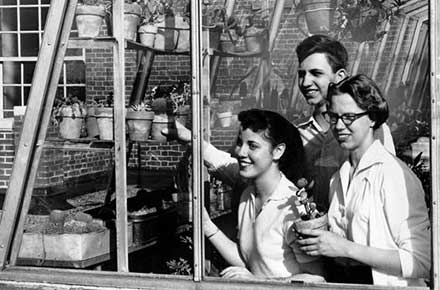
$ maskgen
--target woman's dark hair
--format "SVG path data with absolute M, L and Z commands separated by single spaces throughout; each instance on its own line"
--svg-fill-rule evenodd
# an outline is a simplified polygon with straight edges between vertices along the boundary
M 279 168 L 287 178 L 294 182 L 296 182 L 299 178 L 304 177 L 305 159 L 305 154 L 301 138 L 298 129 L 286 119 L 278 113 L 272 111 L 257 109 L 250 109 L 239 113 L 238 118 L 239 121 L 243 130 L 250 129 L 254 132 L 259 132 L 264 131 L 264 136 L 269 140 L 273 147 L 278 145 L 284 143 L 286 147 L 284 152 L 279 161 Z
M 346 69 L 348 62 L 348 55 L 347 51 L 340 41 L 325 35 L 314 35 L 304 39 L 296 48 L 296 53 L 298 58 L 298 62 L 301 63 L 309 56 L 315 53 L 321 53 L 325 54 L 328 61 L 334 73 L 341 69 Z
M 367 76 L 362 74 L 358 74 L 347 78 L 336 84 L 330 84 L 328 91 L 328 100 L 331 104 L 332 96 L 343 94 L 349 94 L 360 108 L 368 112 L 368 116 L 375 122 L 373 129 L 377 129 L 387 120 L 389 113 L 388 105 L 380 90 L 373 80 Z

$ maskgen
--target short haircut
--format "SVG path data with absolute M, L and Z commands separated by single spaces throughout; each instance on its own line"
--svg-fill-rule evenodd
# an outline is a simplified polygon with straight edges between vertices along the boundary
M 347 78 L 336 84 L 330 84 L 328 91 L 328 100 L 331 105 L 333 95 L 349 94 L 359 107 L 369 113 L 368 115 L 375 123 L 373 129 L 377 129 L 387 120 L 389 113 L 388 105 L 376 83 L 366 75 L 358 74 Z
M 298 58 L 298 62 L 301 63 L 309 56 L 316 53 L 321 53 L 325 54 L 328 61 L 334 73 L 341 69 L 346 69 L 348 64 L 348 55 L 347 51 L 340 41 L 325 35 L 313 35 L 305 39 L 298 45 L 296 49 L 296 53 Z
M 297 180 L 302 177 L 304 177 L 305 159 L 304 149 L 299 131 L 294 125 L 278 113 L 272 111 L 257 109 L 250 109 L 239 113 L 238 119 L 243 130 L 250 128 L 254 132 L 259 132 L 264 131 L 264 135 L 274 148 L 275 147 L 283 142 L 286 147 L 284 152 L 279 161 L 279 168 L 287 178 L 296 184 Z

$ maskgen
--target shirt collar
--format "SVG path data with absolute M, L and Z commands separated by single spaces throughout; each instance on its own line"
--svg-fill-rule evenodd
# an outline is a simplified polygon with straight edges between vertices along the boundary
M 281 178 L 278 184 L 275 189 L 271 195 L 268 199 L 268 201 L 271 200 L 280 200 L 287 199 L 293 196 L 298 189 L 289 179 L 288 180 L 282 172 L 281 174 Z M 252 194 L 255 198 L 255 187 L 253 187 Z
M 359 172 L 372 166 L 375 164 L 379 163 L 383 163 L 383 161 L 384 157 L 390 154 L 384 147 L 379 140 L 375 140 L 363 155 L 359 163 L 356 171 Z M 346 161 L 345 161 L 341 167 L 340 171 L 342 172 L 341 176 L 346 176 L 342 173 L 347 172 L 348 172 L 350 168 L 350 164 L 348 160 Z

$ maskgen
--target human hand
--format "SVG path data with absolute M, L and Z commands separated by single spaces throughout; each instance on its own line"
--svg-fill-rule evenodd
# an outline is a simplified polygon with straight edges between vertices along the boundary
M 347 257 L 347 251 L 350 246 L 351 242 L 344 238 L 336 234 L 329 231 L 304 229 L 297 232 L 304 236 L 308 236 L 308 238 L 299 239 L 295 242 L 300 246 L 298 247 L 308 255 L 313 256 L 317 256 L 321 255 L 331 257 Z
M 255 280 L 256 278 L 249 270 L 244 267 L 236 266 L 230 266 L 220 272 L 220 274 L 223 278 L 234 279 L 242 279 L 251 280 L 249 279 Z
M 175 139 L 176 138 L 180 141 L 186 143 L 192 142 L 191 141 L 191 137 L 192 131 L 187 128 L 183 125 L 177 121 L 175 121 L 175 128 L 166 128 L 162 129 L 161 133 L 171 139 Z

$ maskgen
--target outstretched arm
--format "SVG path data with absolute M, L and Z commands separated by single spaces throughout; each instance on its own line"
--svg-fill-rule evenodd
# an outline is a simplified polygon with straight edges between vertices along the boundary
M 210 218 L 208 213 L 204 207 L 203 209 L 203 230 L 205 235 L 212 244 L 227 262 L 232 266 L 246 267 L 245 263 L 242 258 L 239 252 L 238 245 L 230 239 L 214 224 Z
M 211 144 L 203 140 L 204 163 L 208 170 L 208 172 L 220 180 L 231 186 L 235 185 L 238 183 L 243 182 L 239 175 L 239 171 L 238 164 L 237 160 L 228 153 L 220 150 L 215 147 Z M 178 122 L 176 120 L 176 125 L 175 129 L 163 129 L 162 134 L 176 138 L 181 142 L 186 143 L 186 144 L 191 142 L 191 131 Z

